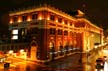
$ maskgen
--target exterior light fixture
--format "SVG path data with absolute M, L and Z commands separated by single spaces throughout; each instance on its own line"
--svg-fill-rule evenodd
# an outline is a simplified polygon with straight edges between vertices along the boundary
M 39 20 L 42 20 L 42 17 L 40 15 Z
M 10 23 L 11 24 L 14 22 L 11 20 Z
M 13 50 L 11 50 L 7 53 L 12 54 L 13 54 Z
M 23 53 L 25 51 L 22 49 L 21 48 L 20 53 Z

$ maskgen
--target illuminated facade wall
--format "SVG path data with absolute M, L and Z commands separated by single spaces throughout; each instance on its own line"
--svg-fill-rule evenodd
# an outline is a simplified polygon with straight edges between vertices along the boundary
M 36 41 L 37 51 L 37 59 L 44 60 L 48 59 L 50 58 L 50 54 L 54 54 L 53 57 L 56 58 L 63 55 L 72 53 L 72 50 L 86 51 L 87 46 L 91 44 L 93 45 L 95 44 L 91 43 L 93 40 L 90 41 L 91 38 L 88 38 L 91 31 L 95 33 L 97 33 L 101 35 L 100 32 L 101 29 L 93 25 L 91 25 L 91 23 L 84 19 L 78 19 L 71 16 L 57 9 L 47 6 L 43 6 L 41 7 L 25 10 L 13 12 L 9 14 L 10 16 L 10 30 L 18 29 L 20 31 L 18 35 L 18 40 L 25 41 L 29 42 L 30 43 L 35 40 Z M 101 33 L 103 33 L 102 31 Z

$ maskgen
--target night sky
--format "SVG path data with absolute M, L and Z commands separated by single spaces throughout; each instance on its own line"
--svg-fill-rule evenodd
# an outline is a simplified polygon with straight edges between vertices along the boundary
M 70 12 L 70 11 L 79 9 L 84 12 L 85 12 L 86 16 L 88 17 L 90 21 L 99 26 L 105 28 L 103 29 L 107 29 L 108 27 L 108 21 L 107 23 L 108 19 L 108 0 L 104 1 L 106 0 L 0 0 L 0 31 L 7 30 L 8 26 L 7 24 L 8 22 L 8 13 L 9 11 L 18 10 L 20 7 L 21 9 L 25 7 L 25 8 L 31 6 L 43 4 L 47 3 L 48 4 L 55 7 L 56 8 L 57 8 L 64 11 L 65 12 Z

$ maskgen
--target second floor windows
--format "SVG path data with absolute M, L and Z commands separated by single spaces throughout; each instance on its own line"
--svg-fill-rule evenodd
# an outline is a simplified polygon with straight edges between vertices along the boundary
M 55 35 L 56 29 L 54 28 L 50 28 L 50 33 L 51 35 Z
M 64 35 L 68 35 L 68 31 L 64 31 Z
M 37 14 L 32 14 L 32 19 L 35 20 L 33 19 L 38 19 L 38 14 L 36 13 Z
M 62 35 L 62 30 L 58 29 L 58 35 Z
M 64 20 L 64 22 L 67 26 L 67 20 Z
M 60 23 L 62 23 L 62 18 L 60 16 L 58 19 L 59 24 Z
M 18 21 L 18 17 L 16 15 L 14 18 L 13 16 L 13 21 L 16 22 Z
M 55 19 L 54 15 L 50 15 L 50 20 L 54 21 Z
M 22 16 L 22 21 L 26 21 L 27 20 L 27 16 L 25 15 Z
M 70 22 L 70 26 L 72 26 L 72 22 Z

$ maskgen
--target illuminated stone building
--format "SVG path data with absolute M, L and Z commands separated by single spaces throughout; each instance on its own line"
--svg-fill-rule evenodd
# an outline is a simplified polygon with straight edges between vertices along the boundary
M 97 43 L 102 44 L 103 40 L 103 30 L 100 28 L 92 24 L 91 22 L 84 18 L 78 17 L 77 18 L 69 15 L 62 11 L 46 5 L 38 7 L 37 7 L 25 9 L 20 10 L 12 12 L 9 14 L 10 18 L 9 24 L 10 26 L 9 30 L 13 31 L 12 32 L 12 41 L 15 42 L 19 43 L 22 42 L 26 42 L 31 46 L 28 50 L 29 57 L 33 60 L 35 60 L 39 61 L 39 60 L 44 62 L 48 60 L 51 61 L 49 60 L 57 59 L 68 55 L 72 55 L 70 54 L 74 52 L 72 51 L 78 51 L 85 52 L 90 50 L 94 48 L 94 44 Z M 78 11 L 80 16 L 81 13 L 81 15 L 84 14 L 80 11 Z

